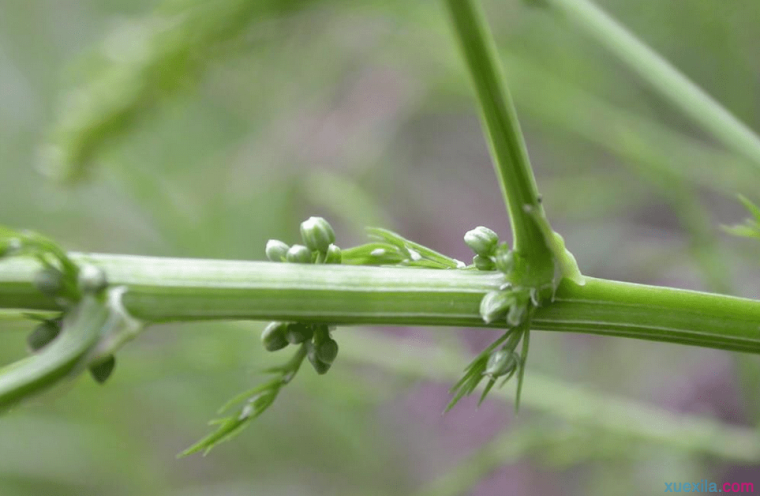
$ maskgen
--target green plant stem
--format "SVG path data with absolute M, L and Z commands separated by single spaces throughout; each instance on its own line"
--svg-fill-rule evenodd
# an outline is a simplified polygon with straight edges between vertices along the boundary
M 545 0 L 550 6 L 560 11 L 568 18 L 618 57 L 654 89 L 728 148 L 752 161 L 754 166 L 760 167 L 760 139 L 753 131 L 734 116 L 719 103 L 667 61 L 593 3 L 587 0 Z
M 538 191 L 525 144 L 510 94 L 504 85 L 492 37 L 479 6 L 471 0 L 445 0 L 455 32 L 474 84 L 482 119 L 495 168 L 511 220 L 515 250 L 534 260 L 552 260 L 551 255 L 542 234 L 526 211 L 526 207 L 542 213 Z
M 91 263 L 103 269 L 112 285 L 128 287 L 122 302 L 131 315 L 148 323 L 175 321 L 215 320 L 304 320 L 344 325 L 360 324 L 489 327 L 507 327 L 504 323 L 485 325 L 479 312 L 480 299 L 488 292 L 498 288 L 505 280 L 503 275 L 469 270 L 448 270 L 288 264 L 263 262 L 205 260 L 71 253 L 70 257 L 77 263 Z M 531 329 L 627 337 L 747 352 L 760 353 L 760 301 L 705 293 L 588 278 L 582 287 L 565 279 L 558 288 L 554 304 L 536 309 Z M 31 282 L 40 265 L 32 259 L 11 259 L 0 262 L 0 307 L 30 310 L 53 310 L 57 304 L 35 290 Z
M 61 337 L 35 355 L 29 357 L 0 369 L 0 412 L 14 405 L 26 397 L 50 386 L 70 373 L 79 365 L 82 358 L 98 341 L 102 328 L 108 317 L 107 308 L 97 297 L 85 294 L 80 305 L 74 313 L 67 316 Z

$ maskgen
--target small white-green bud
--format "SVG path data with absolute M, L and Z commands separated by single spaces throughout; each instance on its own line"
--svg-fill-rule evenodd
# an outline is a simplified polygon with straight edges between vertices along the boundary
M 490 376 L 493 378 L 505 375 L 511 372 L 517 365 L 517 360 L 516 355 L 513 351 L 505 349 L 501 349 L 490 355 L 484 375 Z
M 492 323 L 504 317 L 509 310 L 510 306 L 514 304 L 514 298 L 511 293 L 504 291 L 491 291 L 485 295 L 481 301 L 480 308 L 480 313 L 485 323 Z
M 80 267 L 78 278 L 78 286 L 81 291 L 87 293 L 96 293 L 103 290 L 107 287 L 107 281 L 105 273 L 99 268 L 93 265 L 85 264 Z
M 492 271 L 495 269 L 495 265 L 493 261 L 492 261 L 490 257 L 480 255 L 476 255 L 473 259 L 473 263 L 478 270 L 485 271 Z
M 507 324 L 512 327 L 516 327 L 524 322 L 527 315 L 527 306 L 525 305 L 516 303 L 510 307 L 509 311 L 507 315 Z
M 330 245 L 335 242 L 335 235 L 333 230 L 329 223 L 324 218 L 318 217 L 311 217 L 300 224 L 301 235 L 305 245 L 312 251 L 323 253 L 327 252 Z
M 305 246 L 296 244 L 291 247 L 287 250 L 286 257 L 287 262 L 294 263 L 308 264 L 312 262 L 312 255 L 310 250 Z
M 270 322 L 261 334 L 261 340 L 266 350 L 271 351 L 276 351 L 286 347 L 289 344 L 286 335 L 288 324 L 283 322 Z
M 493 231 L 483 226 L 479 226 L 474 229 L 467 232 L 464 236 L 465 243 L 478 255 L 485 257 L 491 256 L 499 241 L 497 234 Z
M 289 249 L 289 246 L 285 243 L 279 240 L 274 239 L 270 239 L 266 245 L 265 251 L 267 259 L 273 262 L 283 262 Z
M 328 248 L 327 252 L 325 256 L 324 264 L 341 264 L 342 260 L 342 256 L 341 249 L 337 246 L 335 244 L 331 244 Z

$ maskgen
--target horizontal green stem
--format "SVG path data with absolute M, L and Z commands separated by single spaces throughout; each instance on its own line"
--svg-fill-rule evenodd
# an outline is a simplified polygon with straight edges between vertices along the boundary
M 480 316 L 479 305 L 484 294 L 497 288 L 504 282 L 503 275 L 469 270 L 436 270 L 432 269 L 283 264 L 278 263 L 164 258 L 73 253 L 70 257 L 77 263 L 87 262 L 102 267 L 112 285 L 125 285 L 124 306 L 134 317 L 149 322 L 208 320 L 304 320 L 346 325 L 359 324 L 488 327 L 506 327 L 505 323 L 486 325 Z M 628 337 L 756 353 L 760 353 L 760 301 L 719 295 L 588 278 L 583 287 L 564 280 L 558 289 L 555 303 L 538 309 L 533 320 L 533 329 Z M 40 265 L 30 259 L 12 259 L 0 262 L 0 307 L 30 310 L 49 310 L 57 308 L 55 303 L 35 290 L 31 282 Z

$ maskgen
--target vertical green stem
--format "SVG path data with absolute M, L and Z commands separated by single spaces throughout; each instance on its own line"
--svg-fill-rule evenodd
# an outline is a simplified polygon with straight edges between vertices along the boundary
M 482 118 L 494 164 L 511 220 L 514 240 L 514 248 L 529 258 L 547 260 L 551 257 L 542 234 L 531 216 L 526 213 L 526 208 L 541 212 L 541 208 L 537 187 L 522 134 L 510 95 L 504 85 L 492 37 L 481 10 L 473 0 L 445 0 L 455 32 L 474 84 Z

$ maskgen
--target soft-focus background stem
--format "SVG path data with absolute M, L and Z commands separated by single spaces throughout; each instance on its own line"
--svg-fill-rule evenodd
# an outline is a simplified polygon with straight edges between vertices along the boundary
M 749 159 L 756 167 L 760 167 L 760 138 L 749 128 L 659 54 L 638 39 L 623 26 L 589 0 L 547 0 L 550 6 L 563 14 L 566 18 L 575 23 L 604 47 L 610 50 L 666 99 L 665 100 L 672 103 L 727 147 Z

